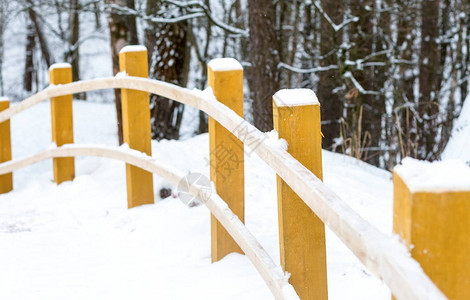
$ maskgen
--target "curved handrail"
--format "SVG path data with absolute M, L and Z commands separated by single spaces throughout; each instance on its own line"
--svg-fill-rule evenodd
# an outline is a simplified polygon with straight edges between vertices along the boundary
M 155 94 L 192 106 L 196 108 L 200 108 L 200 103 L 204 98 L 192 92 L 188 89 L 184 88 L 168 83 L 161 81 L 138 77 L 124 76 L 119 77 L 114 77 L 100 78 L 89 80 L 78 81 L 67 84 L 59 85 L 51 85 L 45 89 L 27 98 L 15 105 L 1 112 L 0 113 L 0 124 L 13 116 L 33 106 L 50 98 L 65 95 L 97 90 L 114 88 L 135 89 Z
M 424 272 L 416 261 L 410 257 L 409 253 L 403 245 L 397 240 L 384 234 L 361 217 L 338 196 L 311 172 L 301 164 L 286 151 L 263 142 L 265 138 L 264 134 L 217 100 L 178 86 L 155 80 L 130 76 L 105 78 L 76 82 L 64 85 L 51 86 L 16 105 L 0 113 L 0 123 L 23 110 L 49 98 L 80 92 L 110 88 L 117 88 L 134 89 L 159 95 L 197 108 L 205 112 L 241 140 L 250 140 L 250 148 L 263 160 L 286 182 L 312 210 L 342 241 L 371 272 L 386 283 L 397 298 L 404 299 L 447 299 L 444 295 L 434 284 Z
M 252 262 L 271 291 L 276 299 L 294 300 L 299 298 L 294 289 L 288 282 L 288 278 L 284 274 L 281 268 L 275 264 L 267 252 L 240 220 L 230 209 L 224 201 L 215 192 L 209 193 L 202 191 L 207 187 L 202 187 L 196 184 L 189 185 L 189 192 L 200 199 L 229 233 Z M 19 160 L 11 161 L 0 164 L 0 175 L 5 174 L 42 161 L 53 158 L 83 156 L 96 156 L 119 160 L 158 175 L 176 185 L 187 175 L 163 163 L 158 162 L 144 153 L 130 149 L 124 149 L 121 147 L 108 147 L 92 145 L 82 145 L 70 144 L 55 148 L 50 148 L 44 151 Z M 206 197 L 201 198 L 202 194 Z

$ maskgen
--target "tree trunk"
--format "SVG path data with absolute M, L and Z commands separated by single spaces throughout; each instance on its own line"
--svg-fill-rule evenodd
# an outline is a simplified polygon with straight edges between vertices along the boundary
M 33 2 L 30 0 L 28 0 L 29 5 L 28 12 L 29 17 L 31 22 L 34 27 L 35 33 L 38 39 L 40 48 L 41 50 L 42 56 L 48 68 L 53 64 L 53 60 L 52 60 L 48 45 L 48 43 L 45 37 L 41 27 L 37 20 L 36 12 L 35 11 L 33 7 Z
M 135 16 L 129 15 L 130 16 L 123 15 L 119 12 L 115 11 L 112 8 L 108 13 L 108 21 L 110 33 L 111 49 L 113 68 L 113 74 L 116 75 L 119 71 L 119 51 L 125 46 L 131 44 L 138 44 L 137 38 L 137 34 L 135 30 Z M 121 93 L 119 89 L 115 89 L 115 101 L 117 117 L 119 145 L 123 143 L 122 118 Z M 113 4 L 125 7 L 129 4 L 133 7 L 134 0 L 105 0 L 105 4 Z
M 336 138 L 340 137 L 340 124 L 342 116 L 343 106 L 342 96 L 337 88 L 342 86 L 341 70 L 330 70 L 319 73 L 319 80 L 317 96 L 321 104 L 322 124 L 322 132 L 324 136 L 323 145 L 325 149 L 331 149 L 335 142 Z M 342 43 L 342 37 L 341 32 L 336 33 L 326 19 L 322 15 L 321 19 L 320 46 L 320 54 L 322 58 L 319 63 L 323 67 L 334 65 L 340 66 L 340 59 L 337 47 Z M 343 1 L 322 0 L 321 4 L 325 12 L 337 25 L 343 21 L 344 7 Z
M 4 91 L 3 70 L 4 48 L 4 32 L 6 27 L 8 10 L 8 4 L 6 1 L 0 0 L 0 95 L 4 95 Z
M 139 44 L 138 36 L 137 33 L 136 16 L 130 15 L 126 16 L 126 21 L 128 25 L 128 41 L 130 45 L 135 45 Z M 135 0 L 126 0 L 125 2 L 128 8 L 132 9 L 130 10 L 135 10 Z
M 276 29 L 277 47 L 279 50 L 279 62 L 283 62 L 292 66 L 292 62 L 290 62 L 290 51 L 289 46 L 292 39 L 292 27 L 297 26 L 297 24 L 293 24 L 291 17 L 292 17 L 295 5 L 297 0 L 291 1 L 278 1 L 276 4 L 273 0 L 273 5 L 275 5 L 275 15 L 273 15 L 273 20 L 276 20 Z M 287 84 L 289 83 L 293 72 L 287 72 L 283 70 L 279 70 L 279 86 L 289 87 Z
M 436 42 L 439 35 L 439 29 L 438 25 L 440 0 L 427 0 L 422 3 L 421 19 L 422 23 L 421 36 L 421 50 L 419 72 L 419 89 L 420 93 L 418 111 L 420 120 L 418 128 L 419 144 L 418 158 L 423 159 L 428 159 L 433 160 L 438 158 L 438 149 L 434 149 L 438 139 L 437 119 L 439 111 L 438 90 L 439 92 L 438 73 L 440 59 L 439 52 L 439 48 Z
M 307 20 L 301 20 L 301 1 L 294 0 L 289 3 L 286 1 L 281 4 L 281 21 L 279 33 L 279 45 L 281 54 L 279 59 L 280 61 L 292 66 L 294 65 L 299 41 L 299 32 L 302 21 L 307 23 Z M 281 86 L 288 88 L 298 87 L 296 81 L 295 83 L 296 74 L 293 72 L 281 69 Z
M 72 68 L 72 80 L 76 81 L 80 80 L 79 47 L 78 43 L 80 35 L 79 11 L 80 11 L 79 0 L 70 0 L 69 5 L 70 5 L 69 18 L 69 45 L 70 49 L 69 51 L 67 60 L 70 61 Z M 79 93 L 75 95 L 75 98 L 82 100 L 86 100 L 86 93 Z
M 303 69 L 308 69 L 313 68 L 314 64 L 317 62 L 315 52 L 317 49 L 316 41 L 317 31 L 316 25 L 317 23 L 315 11 L 311 2 L 305 4 L 304 8 L 303 25 L 302 32 L 303 44 L 303 48 L 304 52 L 301 58 L 301 65 Z M 314 80 L 312 74 L 306 73 L 301 75 L 301 86 L 302 88 L 311 86 Z
M 387 90 L 393 90 L 393 67 L 390 63 L 390 54 L 382 55 L 374 60 L 384 63 L 384 67 L 373 68 L 373 77 L 377 79 L 373 83 L 373 90 L 377 91 L 382 89 L 382 93 L 376 97 L 376 101 L 380 102 L 381 106 L 380 108 L 382 112 L 379 118 L 382 125 L 382 132 L 379 138 L 379 142 L 378 146 L 379 152 L 373 153 L 378 155 L 379 161 L 379 167 L 386 169 L 390 167 L 391 157 L 395 158 L 396 153 L 390 148 L 392 126 L 393 114 L 392 110 L 393 102 L 393 97 Z M 374 51 L 377 52 L 387 50 L 392 50 L 392 46 L 389 42 L 392 32 L 396 32 L 396 25 L 392 30 L 392 18 L 390 13 L 384 13 L 383 11 L 390 8 L 393 4 L 393 0 L 384 0 L 376 8 L 374 12 L 377 26 L 375 32 Z
M 378 165 L 379 159 L 379 153 L 369 153 L 368 148 L 377 149 L 381 135 L 381 117 L 385 107 L 383 97 L 369 94 L 362 94 L 359 92 L 349 104 L 352 109 L 348 110 L 354 115 L 348 116 L 349 126 L 353 133 L 352 139 L 355 140 L 356 148 L 355 150 L 359 158 L 363 159 L 374 165 Z M 350 0 L 350 11 L 353 16 L 358 16 L 359 20 L 351 25 L 349 32 L 350 40 L 355 45 L 349 50 L 350 56 L 350 60 L 355 61 L 359 59 L 363 59 L 374 52 L 374 39 L 373 24 L 375 5 L 375 0 Z M 380 79 L 374 75 L 374 68 L 370 67 L 364 67 L 361 69 L 357 69 L 351 72 L 355 78 L 364 89 L 369 90 L 373 90 L 374 86 L 380 90 L 384 83 L 376 82 Z M 352 83 L 349 88 L 357 89 Z M 374 62 L 378 59 L 374 57 Z
M 442 0 L 441 22 L 439 28 L 439 34 L 441 41 L 439 45 L 440 49 L 439 58 L 440 56 L 439 67 L 437 74 L 437 80 L 438 88 L 435 92 L 437 95 L 437 101 L 440 102 L 441 91 L 446 89 L 448 84 L 446 79 L 445 72 L 448 63 L 450 62 L 452 66 L 452 69 L 449 77 L 451 78 L 450 87 L 450 93 L 444 112 L 443 110 L 441 133 L 438 142 L 439 153 L 435 155 L 440 157 L 440 152 L 444 149 L 450 137 L 453 128 L 453 124 L 455 113 L 455 91 L 456 87 L 454 79 L 458 63 L 458 58 L 461 54 L 462 50 L 462 46 L 459 38 L 459 34 L 457 34 L 457 55 L 453 57 L 450 39 L 443 38 L 451 31 L 452 23 L 451 25 L 452 1 L 450 0 Z M 455 27 L 459 28 L 459 23 L 456 19 Z
M 35 33 L 33 25 L 29 19 L 27 27 L 26 49 L 25 51 L 26 55 L 25 60 L 24 81 L 24 90 L 28 92 L 32 92 L 33 80 L 34 66 L 33 57 L 35 46 Z
M 146 30 L 147 46 L 149 50 L 150 66 L 150 77 L 172 83 L 182 86 L 186 86 L 188 77 L 190 54 L 188 27 L 187 21 L 183 21 L 171 24 L 169 23 L 154 23 L 150 21 Z M 151 109 L 152 137 L 158 140 L 165 139 L 179 139 L 179 132 L 184 110 L 184 105 L 176 101 L 153 95 L 150 97 L 151 105 Z M 166 18 L 177 17 L 170 12 L 180 13 L 180 10 L 171 10 L 168 4 L 162 4 L 162 0 L 147 0 L 147 14 L 161 16 Z
M 208 59 L 211 41 L 212 35 L 212 21 L 207 20 L 206 31 L 206 38 L 204 50 L 203 57 L 206 61 Z M 199 111 L 199 119 L 198 134 L 200 134 L 208 132 L 208 118 L 207 114 L 202 111 Z M 202 78 L 200 81 L 200 89 L 203 90 L 207 82 L 207 61 L 202 62 Z M 241 19 L 241 5 L 239 0 L 235 0 L 235 7 L 237 19 Z M 204 2 L 206 6 L 210 9 L 210 0 L 205 0 Z M 243 49 L 241 52 L 242 59 L 244 59 L 244 52 L 247 49 Z M 242 38 L 240 42 L 243 48 L 243 43 L 247 40 Z M 192 31 L 191 33 L 194 39 L 194 34 Z M 242 24 L 240 28 L 244 28 Z
M 94 2 L 93 5 L 94 14 L 95 18 L 95 29 L 97 30 L 101 28 L 101 19 L 100 6 L 98 2 Z
M 193 23 L 189 22 L 187 23 L 188 27 L 187 32 L 189 41 L 194 49 L 201 71 L 200 75 L 195 79 L 195 84 L 197 88 L 202 90 L 206 87 L 207 81 L 207 65 L 209 58 L 209 50 L 212 50 L 211 43 L 213 41 L 212 36 L 212 30 L 213 22 L 209 18 L 205 18 L 200 20 Z M 202 111 L 199 111 L 199 123 L 197 131 L 196 130 L 197 134 L 200 134 L 208 132 L 208 118 L 207 114 Z M 200 37 L 204 36 L 204 43 L 204 44 L 199 45 L 195 32 L 195 27 L 198 32 L 202 27 L 204 31 L 204 35 L 203 35 L 201 31 Z M 209 10 L 211 9 L 210 0 L 204 0 L 204 3 Z M 239 0 L 235 0 L 234 4 L 236 9 L 238 7 L 237 2 L 239 5 Z
M 413 43 L 416 37 L 415 29 L 417 25 L 416 17 L 418 10 L 415 3 L 411 3 L 408 1 L 401 0 L 396 2 L 396 9 L 400 12 L 398 16 L 397 38 L 397 42 L 395 46 L 395 57 L 402 62 L 398 66 L 398 79 L 395 80 L 394 88 L 394 102 L 393 107 L 395 115 L 395 125 L 398 130 L 397 134 L 400 154 L 397 158 L 397 163 L 406 156 L 417 157 L 417 143 L 418 136 L 416 131 L 418 115 L 415 115 L 416 97 L 414 91 L 414 86 L 416 81 L 416 77 L 415 73 L 416 67 L 413 61 L 415 52 Z
M 275 30 L 275 12 L 272 0 L 248 0 L 249 12 L 250 46 L 251 66 L 249 76 L 250 97 L 253 101 L 252 105 L 253 109 L 254 125 L 260 130 L 266 132 L 273 129 L 273 125 L 272 96 L 279 90 L 280 74 L 278 69 L 279 61 L 279 55 L 278 42 Z
M 470 16 L 468 13 L 461 17 L 462 18 L 460 26 L 461 28 L 461 32 L 466 32 L 466 35 L 462 33 L 460 37 L 464 46 L 467 50 L 465 55 L 460 51 L 460 58 L 458 61 L 461 69 L 460 72 L 460 79 L 470 76 Z M 463 104 L 467 96 L 469 83 L 468 78 L 460 85 L 460 109 Z M 470 1 L 462 1 L 459 7 L 461 12 L 466 12 L 470 11 Z M 457 49 L 458 52 L 461 49 Z
M 71 49 L 69 54 L 72 68 L 72 75 L 73 81 L 78 81 L 80 72 L 79 71 L 79 48 L 77 43 L 79 40 L 80 31 L 79 33 L 79 0 L 70 0 L 69 25 L 69 42 Z

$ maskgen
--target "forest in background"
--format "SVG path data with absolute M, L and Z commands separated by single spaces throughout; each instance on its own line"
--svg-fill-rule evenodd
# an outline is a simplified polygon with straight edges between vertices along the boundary
M 19 100 L 46 87 L 48 83 L 47 70 L 52 63 L 66 61 L 72 64 L 74 80 L 82 79 L 89 66 L 84 54 L 91 43 L 103 40 L 109 52 L 109 72 L 118 73 L 118 53 L 124 45 L 143 44 L 149 51 L 149 77 L 185 86 L 203 89 L 207 83 L 206 63 L 216 57 L 234 57 L 242 63 L 245 71 L 245 97 L 247 118 L 263 131 L 272 130 L 272 95 L 281 88 L 309 88 L 315 91 L 321 104 L 323 143 L 325 149 L 348 154 L 383 168 L 392 168 L 405 156 L 429 160 L 438 160 L 451 134 L 453 122 L 459 115 L 468 91 L 470 59 L 470 0 L 306 0 L 198 0 L 0 0 L 0 94 Z M 151 96 L 152 132 L 155 139 L 179 139 L 185 107 L 176 102 Z M 13 43 L 23 48 L 14 63 L 23 67 L 20 75 L 3 71 L 8 59 L 5 54 Z M 194 133 L 207 132 L 207 117 L 200 112 Z M 6 31 L 20 27 L 13 39 L 6 39 Z M 120 93 L 116 91 L 113 98 L 120 113 Z M 9 83 L 7 79 L 13 75 L 20 79 Z M 86 101 L 88 95 L 82 94 L 75 97 Z

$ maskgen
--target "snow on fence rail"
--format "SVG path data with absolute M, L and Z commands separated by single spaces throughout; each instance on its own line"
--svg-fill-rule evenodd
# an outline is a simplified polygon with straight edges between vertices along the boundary
M 277 299 L 290 299 L 298 297 L 285 277 L 254 238 L 243 225 L 243 197 L 232 196 L 243 192 L 243 157 L 238 159 L 239 167 L 229 173 L 222 165 L 217 148 L 221 143 L 231 150 L 243 145 L 257 154 L 278 174 L 278 194 L 282 199 L 284 215 L 280 221 L 280 226 L 292 232 L 291 223 L 311 224 L 311 220 L 289 219 L 289 213 L 299 204 L 309 208 L 301 215 L 318 218 L 316 232 L 326 224 L 374 275 L 384 280 L 398 299 L 447 299 L 423 271 L 418 262 L 413 259 L 406 247 L 394 238 L 383 234 L 362 218 L 321 181 L 321 157 L 305 158 L 301 148 L 304 143 L 315 153 L 321 148 L 319 103 L 313 99 L 314 93 L 300 92 L 301 99 L 291 99 L 300 93 L 285 91 L 278 95 L 274 117 L 281 136 L 290 141 L 289 152 L 276 145 L 266 142 L 266 135 L 244 120 L 239 108 L 243 103 L 242 91 L 243 71 L 240 67 L 235 68 L 231 59 L 230 67 L 218 68 L 217 64 L 209 65 L 209 83 L 215 95 L 194 91 L 167 83 L 134 76 L 146 76 L 146 72 L 138 71 L 129 64 L 121 63 L 121 71 L 129 75 L 83 81 L 51 86 L 12 107 L 0 112 L 0 124 L 5 125 L 12 116 L 46 99 L 99 89 L 114 88 L 123 88 L 123 116 L 136 110 L 125 111 L 134 105 L 134 95 L 142 103 L 148 104 L 148 93 L 156 94 L 200 109 L 210 116 L 210 155 L 211 180 L 215 182 L 217 193 L 207 204 L 215 218 L 211 224 L 213 261 L 220 259 L 227 253 L 243 250 L 256 267 Z M 141 172 L 156 173 L 173 182 L 182 176 L 147 157 L 151 153 L 137 155 L 133 152 L 99 147 L 67 146 L 55 149 L 51 149 L 20 161 L 11 161 L 0 164 L 0 175 L 48 158 L 60 159 L 80 155 L 97 155 L 122 160 Z M 311 279 L 298 277 L 297 273 L 310 269 L 310 265 L 297 264 L 301 268 L 291 267 L 288 261 L 295 257 L 287 258 L 291 245 L 286 241 L 281 247 L 285 259 L 282 263 L 297 281 L 292 284 L 302 299 L 326 298 L 326 288 L 318 290 L 326 281 L 326 268 L 317 268 L 312 272 L 319 283 L 316 288 L 318 293 L 312 292 L 313 286 L 308 285 Z M 314 257 L 318 254 L 303 250 L 296 258 L 321 267 L 322 260 Z M 306 130 L 307 126 L 314 126 L 314 144 L 296 141 L 296 132 L 288 129 L 293 127 L 300 128 L 303 140 L 311 138 L 312 130 Z M 120 57 L 121 61 L 146 57 L 146 51 L 123 52 Z M 0 132 L 1 144 L 9 137 L 9 125 L 8 134 Z M 316 250 L 324 250 L 324 240 L 313 241 L 319 244 Z M 128 190 L 132 180 L 131 171 L 127 169 Z M 127 140 L 131 148 L 143 152 L 147 151 L 136 148 L 131 140 Z M 200 191 L 197 186 L 192 186 L 190 191 L 197 195 Z M 217 224 L 217 219 L 230 234 L 225 234 Z M 146 131 L 149 123 L 133 130 Z M 224 180 L 228 175 L 236 177 L 236 181 Z M 0 157 L 4 162 L 12 158 L 5 158 Z M 222 199 L 229 205 L 224 207 Z M 126 124 L 123 130 L 130 130 Z M 135 204 L 130 201 L 129 208 Z M 282 109 L 288 109 L 287 115 Z M 0 177 L 2 181 L 9 178 Z M 138 63 L 133 66 L 143 66 Z M 237 211 L 232 212 L 234 206 Z

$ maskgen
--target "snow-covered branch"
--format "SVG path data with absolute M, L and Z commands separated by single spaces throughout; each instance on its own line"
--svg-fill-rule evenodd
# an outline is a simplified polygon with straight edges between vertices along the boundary
M 379 56 L 384 55 L 391 53 L 391 50 L 387 49 L 384 50 L 372 53 L 366 56 L 362 59 L 360 60 L 362 61 L 366 61 L 370 59 L 371 58 Z
M 386 66 L 387 62 L 364 62 L 374 57 L 390 53 L 390 50 L 384 50 L 365 56 L 364 58 L 353 61 L 347 60 L 344 62 L 346 66 L 353 66 L 360 70 L 365 67 L 379 67 Z M 331 65 L 323 67 L 318 67 L 307 69 L 303 69 L 292 66 L 282 62 L 278 64 L 278 68 L 282 69 L 286 69 L 293 72 L 302 74 L 322 72 L 332 70 L 339 69 L 338 65 Z
M 391 63 L 394 64 L 400 64 L 413 65 L 417 64 L 417 63 L 410 60 L 406 60 L 402 59 L 391 58 Z
M 153 22 L 154 23 L 176 23 L 191 19 L 202 17 L 206 14 L 200 12 L 198 13 L 192 13 L 190 14 L 177 17 L 169 18 L 165 18 L 150 16 L 142 16 L 142 19 Z
M 181 22 L 186 20 L 198 18 L 206 16 L 213 23 L 217 26 L 230 33 L 236 35 L 244 36 L 248 36 L 248 31 L 237 28 L 227 24 L 219 20 L 211 14 L 210 9 L 203 3 L 199 1 L 194 1 L 184 2 L 177 1 L 165 0 L 164 2 L 174 5 L 178 7 L 183 8 L 191 12 L 188 14 L 176 17 L 166 18 L 154 16 L 150 16 L 128 7 L 124 7 L 116 4 L 106 4 L 104 8 L 112 9 L 113 13 L 116 13 L 124 15 L 131 15 L 136 16 L 146 21 L 149 21 L 155 23 L 176 23 Z M 197 9 L 192 8 L 196 7 Z
M 357 17 L 353 17 L 345 20 L 340 24 L 338 25 L 335 23 L 333 21 L 323 9 L 319 1 L 317 0 L 311 2 L 313 3 L 313 4 L 325 19 L 331 26 L 335 32 L 339 32 L 341 30 L 347 25 L 350 23 L 356 22 L 360 19 Z
M 387 64 L 384 62 L 368 62 L 364 63 L 362 59 L 359 59 L 355 61 L 347 60 L 345 61 L 345 65 L 348 66 L 353 66 L 357 68 L 359 70 L 364 69 L 362 68 L 367 67 L 384 66 Z
M 281 62 L 281 63 L 278 64 L 278 68 L 281 68 L 289 70 L 296 73 L 300 73 L 304 74 L 309 73 L 315 73 L 332 70 L 337 69 L 339 69 L 340 68 L 336 65 L 332 65 L 324 67 L 318 67 L 307 69 L 305 69 L 297 68 Z
M 459 87 L 464 84 L 468 82 L 470 82 L 470 75 L 468 75 L 455 82 L 455 86 L 449 85 L 445 88 L 444 88 L 439 91 L 441 95 L 442 94 L 445 93 L 451 90 L 452 88 Z
M 91 34 L 80 38 L 74 45 L 70 45 L 70 47 L 69 51 L 73 52 L 78 48 L 84 43 L 88 40 L 93 39 L 106 40 L 106 38 L 104 34 L 102 34 L 104 32 L 104 28 L 103 30 L 100 30 L 100 32 L 95 34 Z M 101 32 L 101 35 L 100 33 Z
M 141 18 L 146 21 L 149 21 L 155 23 L 176 23 L 191 19 L 197 18 L 205 16 L 205 13 L 201 11 L 181 16 L 169 18 L 165 18 L 145 15 L 133 9 L 114 4 L 107 4 L 106 7 L 112 9 L 114 13 L 119 12 L 126 15 L 133 15 Z
M 387 64 L 384 62 L 364 62 L 374 57 L 380 56 L 383 55 L 388 54 L 392 51 L 388 50 L 383 50 L 381 51 L 372 53 L 364 57 L 365 58 L 358 59 L 354 61 L 347 60 L 345 61 L 345 65 L 350 66 L 354 66 L 358 69 L 363 69 L 361 68 L 366 67 L 384 66 Z
M 245 37 L 247 37 L 249 34 L 248 30 L 245 30 L 232 26 L 221 21 L 212 15 L 211 11 L 207 6 L 206 4 L 200 1 L 192 1 L 184 2 L 172 0 L 164 0 L 164 2 L 180 7 L 185 8 L 193 6 L 199 7 L 205 14 L 210 20 L 212 22 L 217 26 L 233 34 L 238 35 Z
M 385 66 L 388 64 L 384 62 L 367 62 L 361 65 L 364 67 L 380 67 Z
M 419 123 L 423 123 L 423 120 L 416 109 L 416 104 L 413 103 L 408 100 L 405 94 L 403 94 L 403 99 L 407 100 L 406 101 L 403 105 L 397 106 L 394 110 L 395 115 L 398 115 L 398 112 L 402 109 L 409 109 L 413 115 L 413 116 L 417 121 Z
M 345 78 L 349 78 L 352 82 L 359 92 L 360 94 L 379 95 L 380 95 L 380 92 L 367 90 L 363 88 L 361 84 L 358 82 L 350 71 L 349 71 L 343 74 L 344 79 Z

